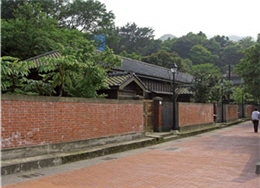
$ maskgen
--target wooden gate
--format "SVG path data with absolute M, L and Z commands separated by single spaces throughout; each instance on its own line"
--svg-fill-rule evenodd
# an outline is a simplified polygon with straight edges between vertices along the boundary
M 163 101 L 162 104 L 162 131 L 168 131 L 172 130 L 173 122 L 173 103 L 171 102 L 167 102 Z
M 144 131 L 147 132 L 147 131 L 150 132 L 154 131 L 154 122 L 153 105 L 153 101 L 151 100 L 144 100 L 144 127 Z

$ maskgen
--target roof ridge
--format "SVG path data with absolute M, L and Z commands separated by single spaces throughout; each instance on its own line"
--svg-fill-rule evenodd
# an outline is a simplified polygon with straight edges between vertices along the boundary
M 40 58 L 50 54 L 56 53 L 60 53 L 56 50 L 52 50 L 54 51 L 50 51 L 36 56 L 34 56 L 30 58 L 25 60 L 26 61 L 28 61 Z
M 137 62 L 141 64 L 146 64 L 150 66 L 157 67 L 159 67 L 163 69 L 169 70 L 171 69 L 161 66 L 157 65 L 150 63 L 149 63 L 142 61 L 134 59 L 133 59 L 126 57 L 121 56 L 121 58 L 127 59 L 128 60 Z
M 127 75 L 131 75 L 131 73 L 127 72 L 112 72 L 107 74 L 109 75 L 107 76 L 120 76 Z

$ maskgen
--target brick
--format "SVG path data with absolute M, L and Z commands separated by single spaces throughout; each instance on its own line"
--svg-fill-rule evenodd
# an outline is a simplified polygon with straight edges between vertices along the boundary
M 24 100 L 2 100 L 2 114 L 4 117 L 2 120 L 2 148 L 21 147 L 32 145 L 38 145 L 43 143 L 57 143 L 71 141 L 82 140 L 104 136 L 108 136 L 134 132 L 144 132 L 143 127 L 139 128 L 143 121 L 143 104 L 129 104 L 124 102 L 114 103 L 113 104 L 100 102 L 101 103 L 71 102 L 53 102 Z M 11 143 L 8 143 L 4 141 L 6 139 L 11 139 Z M 27 142 L 29 138 L 31 142 Z

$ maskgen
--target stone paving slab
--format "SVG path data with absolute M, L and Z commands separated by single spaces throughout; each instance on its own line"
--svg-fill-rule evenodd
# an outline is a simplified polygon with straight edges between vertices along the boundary
M 260 175 L 256 173 L 256 165 L 259 159 L 260 143 L 260 133 L 254 133 L 253 128 L 250 121 L 231 127 L 220 129 L 194 136 L 184 138 L 148 147 L 106 156 L 99 158 L 77 162 L 61 166 L 48 168 L 49 172 L 45 169 L 29 172 L 4 176 L 2 178 L 3 188 L 61 188 L 129 188 L 184 188 L 205 188 L 238 188 L 242 187 L 249 188 L 260 188 Z M 59 170 L 56 168 L 64 168 Z

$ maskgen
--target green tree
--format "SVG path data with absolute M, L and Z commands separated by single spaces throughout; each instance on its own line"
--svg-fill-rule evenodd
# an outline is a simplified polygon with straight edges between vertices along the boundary
M 153 40 L 154 36 L 154 30 L 148 27 L 142 27 L 144 28 L 139 27 L 134 23 L 128 23 L 124 26 L 116 29 L 115 32 L 117 32 L 117 36 L 119 36 L 119 40 L 115 47 L 110 42 L 109 46 L 114 50 L 116 54 L 120 54 L 121 52 L 125 51 L 129 54 L 134 53 L 142 55 L 142 56 L 150 54 L 155 52 L 159 49 L 161 41 L 157 40 Z
M 243 51 L 244 56 L 236 67 L 236 71 L 241 78 L 243 78 L 245 84 L 246 90 L 249 93 L 254 97 L 255 101 L 255 102 L 259 103 L 260 101 L 260 90 L 256 88 L 259 88 L 260 78 L 259 74 L 260 70 L 260 34 L 258 34 L 258 38 L 256 44 L 248 48 Z
M 242 49 L 245 49 L 254 45 L 255 43 L 254 39 L 251 37 L 246 37 L 240 40 L 238 41 L 240 42 L 238 42 Z
M 208 40 L 204 41 L 203 46 L 211 52 L 212 54 L 219 55 L 219 50 L 220 52 L 221 47 L 220 43 L 216 41 L 215 37 L 212 38 L 211 38 Z
M 105 5 L 98 1 L 92 0 L 72 0 L 74 1 L 66 0 L 43 0 L 39 1 L 31 0 L 3 0 L 2 5 L 3 10 L 2 15 L 2 19 L 12 19 L 17 17 L 14 14 L 17 8 L 22 5 L 26 5 L 35 6 L 37 3 L 41 8 L 41 10 L 48 16 L 46 17 L 52 18 L 58 21 L 59 26 L 71 29 L 78 29 L 85 32 L 92 33 L 96 33 L 97 31 L 109 28 L 114 25 L 114 21 L 115 17 L 111 11 L 107 11 Z
M 2 55 L 6 56 L 10 56 L 17 57 L 24 60 L 28 58 L 45 52 L 51 50 L 48 44 L 50 41 L 52 32 L 56 26 L 56 21 L 50 18 L 47 18 L 45 13 L 41 12 L 41 9 L 38 3 L 34 6 L 27 4 L 23 5 L 18 7 L 14 12 L 14 18 L 7 21 L 2 20 Z
M 121 49 L 120 43 L 119 43 L 121 39 L 121 37 L 119 33 L 119 28 L 115 26 L 111 27 L 112 28 L 105 30 L 107 31 L 104 31 L 106 38 L 106 46 L 107 46 L 112 49 L 113 49 L 113 51 L 117 54 L 121 54 L 119 53 L 123 52 Z M 126 50 L 125 52 L 127 53 Z
M 189 73 L 194 77 L 193 80 L 193 84 L 191 88 L 191 89 L 195 94 L 195 101 L 204 103 L 207 102 L 211 102 L 212 100 L 216 100 L 217 96 L 212 98 L 212 89 L 215 85 L 219 83 L 221 76 L 221 74 L 219 68 L 210 63 L 206 63 L 206 64 L 195 65 L 191 67 L 191 69 Z
M 232 43 L 234 42 L 230 43 L 229 44 L 229 45 L 224 48 L 222 56 L 222 63 L 223 61 L 222 66 L 224 67 L 226 65 L 234 65 L 238 64 L 240 60 L 243 56 L 242 52 L 241 54 L 241 49 L 242 49 L 240 45 L 237 43 Z
M 219 44 L 219 48 L 217 49 L 215 49 L 215 54 L 217 58 L 215 64 L 217 66 L 220 68 L 226 66 L 224 65 L 230 64 L 226 61 L 228 61 L 225 57 L 224 59 L 225 53 L 225 49 L 229 46 L 231 42 L 228 37 L 224 36 L 216 35 L 218 36 L 214 36 L 213 39 L 214 40 Z
M 48 62 L 39 67 L 39 72 L 42 73 L 43 81 L 52 83 L 52 89 L 57 88 L 59 96 L 62 96 L 64 91 L 70 96 L 79 97 L 98 97 L 96 90 L 106 86 L 105 83 L 106 75 L 107 71 L 114 67 L 119 66 L 121 59 L 117 56 L 114 55 L 111 49 L 107 48 L 105 52 L 98 52 L 92 42 L 83 39 L 79 41 L 75 41 L 71 45 L 66 47 L 61 45 L 57 48 L 61 56 L 59 57 L 51 57 L 42 59 L 43 62 Z
M 186 72 L 189 72 L 192 66 L 193 65 L 191 60 L 187 58 L 183 60 L 186 68 L 184 69 L 188 71 Z
M 168 52 L 172 52 L 172 47 L 177 39 L 178 38 L 171 38 L 173 39 L 167 38 L 169 39 L 165 40 L 161 43 L 160 50 L 164 50 Z
M 162 50 L 158 52 L 150 55 L 148 56 L 144 56 L 142 59 L 142 61 L 153 64 L 164 67 L 169 68 L 171 68 L 173 63 L 175 63 L 178 67 L 178 71 L 186 72 L 186 67 L 185 63 L 182 58 L 181 58 L 175 53 L 170 53 L 163 50 Z
M 214 86 L 210 89 L 209 96 L 209 101 L 211 102 L 215 102 L 219 103 L 222 102 L 222 98 L 224 103 L 228 103 L 229 97 L 233 92 L 234 88 L 233 83 L 231 81 L 227 80 L 223 79 L 225 80 L 218 80 Z M 222 86 L 221 84 L 222 84 L 224 85 Z M 220 82 L 224 82 L 222 83 Z
M 17 57 L 23 60 L 27 59 L 34 56 L 45 53 L 49 51 L 55 50 L 55 44 L 60 43 L 64 45 L 70 45 L 71 42 L 80 38 L 86 38 L 86 34 L 81 33 L 77 30 L 69 30 L 65 28 L 61 28 L 57 27 L 57 22 L 55 19 L 48 17 L 46 13 L 42 11 L 41 5 L 39 3 L 31 4 L 27 4 L 23 3 L 25 4 L 19 6 L 14 12 L 14 19 L 2 20 L 2 46 L 1 51 L 3 56 L 10 56 Z
M 10 0 L 2 0 L 1 3 L 1 19 L 5 19 L 5 20 L 9 19 L 13 19 L 14 18 L 13 11 L 18 8 L 17 7 L 23 3 L 24 3 L 24 1 Z
M 212 62 L 211 61 L 211 52 L 209 51 L 201 45 L 194 45 L 190 50 L 189 55 L 189 59 L 192 61 L 193 65 L 208 63 Z
M 1 6 L 2 10 L 1 14 L 1 18 L 6 20 L 13 19 L 15 18 L 14 14 L 16 9 L 20 6 L 25 4 L 29 5 L 28 4 L 32 5 L 39 4 L 45 13 L 47 13 L 48 16 L 54 18 L 58 20 L 60 18 L 61 14 L 65 10 L 64 7 L 68 5 L 69 0 L 43 0 L 39 1 L 33 0 L 2 0 L 2 4 Z
M 98 1 L 92 0 L 74 0 L 68 4 L 65 9 L 61 14 L 60 19 L 58 20 L 61 25 L 71 29 L 78 29 L 81 31 L 92 33 L 96 33 L 97 31 L 112 27 L 114 24 L 115 15 L 110 11 L 107 11 L 105 5 Z
M 125 51 L 122 52 L 118 55 L 125 57 L 137 60 L 141 61 L 142 57 L 141 55 L 137 54 L 134 52 L 133 52 L 130 54 L 129 54 Z
M 179 38 L 173 43 L 171 50 L 171 52 L 175 52 L 181 57 L 184 59 L 187 58 L 189 58 L 189 53 L 191 48 L 195 45 L 203 44 L 206 39 L 207 41 L 207 38 L 205 34 L 201 33 L 195 34 L 191 32 L 186 35 Z
M 245 92 L 245 88 L 240 86 L 241 87 L 238 87 L 234 88 L 234 91 L 231 96 L 231 100 L 232 98 L 234 102 L 240 104 L 245 103 L 247 97 L 248 100 L 250 98 L 250 94 L 249 94 Z
M 1 91 L 7 93 L 5 92 L 18 93 L 23 93 L 23 88 L 25 87 L 28 80 L 27 77 L 30 72 L 30 68 L 33 68 L 34 64 L 31 62 L 23 61 L 19 61 L 19 59 L 15 57 L 8 56 L 4 56 L 2 57 L 1 58 Z

